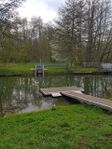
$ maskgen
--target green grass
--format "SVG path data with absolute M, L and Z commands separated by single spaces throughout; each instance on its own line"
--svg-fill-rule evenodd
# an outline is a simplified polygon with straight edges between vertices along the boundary
M 34 68 L 36 64 L 36 63 L 21 63 L 17 64 L 0 64 L 0 75 L 29 75 L 34 74 L 34 72 L 30 70 L 32 69 L 30 68 Z M 65 68 L 67 67 L 61 66 L 62 67 L 56 66 L 49 66 L 44 68 L 46 69 L 45 72 L 47 74 L 62 74 L 72 72 L 71 71 L 70 71 Z M 84 68 L 76 67 L 72 69 L 72 71 L 73 72 L 78 73 L 88 73 L 95 72 L 98 70 L 95 68 Z
M 25 63 L 20 63 L 18 64 L 0 64 L 0 74 L 7 75 L 13 75 L 18 74 L 16 75 L 21 74 L 23 75 L 24 74 L 28 75 L 33 74 L 34 74 L 34 72 L 30 70 L 32 69 L 30 68 L 34 68 L 36 64 L 37 63 L 29 63 L 23 64 Z M 66 67 L 59 67 L 57 66 L 53 67 L 49 66 L 44 68 L 46 69 L 45 72 L 47 74 L 54 74 L 65 73 L 67 72 L 65 68 Z
M 87 106 L 85 105 L 77 104 L 75 105 L 63 107 L 56 107 L 56 109 L 45 110 L 43 111 L 13 116 L 6 117 L 4 118 L 0 118 L 0 149 L 55 149 L 112 149 L 112 115 L 108 113 L 102 111 L 102 110 Z
M 25 63 L 21 63 L 17 64 L 0 64 L 0 74 L 8 75 L 6 74 L 11 75 L 18 74 L 16 75 L 21 74 L 31 74 L 34 72 L 30 71 L 32 70 L 30 69 L 35 67 L 35 63 L 29 63 L 23 64 Z
M 99 70 L 96 68 L 90 68 L 78 67 L 74 67 L 76 68 L 72 69 L 73 72 L 78 73 L 88 73 L 97 72 Z
M 52 74 L 60 74 L 67 73 L 67 71 L 65 67 L 60 67 L 56 66 L 58 67 L 54 66 L 56 67 L 46 67 L 45 70 L 46 68 L 45 73 Z

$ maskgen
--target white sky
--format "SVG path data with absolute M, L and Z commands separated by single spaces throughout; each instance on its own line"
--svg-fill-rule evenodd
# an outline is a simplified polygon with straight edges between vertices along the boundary
M 57 13 L 58 9 L 61 5 L 62 4 L 63 4 L 65 0 L 25 0 L 27 1 L 23 3 L 22 8 L 21 6 L 18 10 L 21 17 L 27 17 L 29 21 L 31 18 L 31 17 L 35 16 L 39 17 L 37 16 L 41 16 L 41 17 L 45 23 L 51 21 L 57 17 Z

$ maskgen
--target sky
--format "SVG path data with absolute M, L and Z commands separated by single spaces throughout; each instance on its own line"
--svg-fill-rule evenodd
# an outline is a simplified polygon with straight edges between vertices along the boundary
M 41 17 L 45 23 L 49 22 L 50 20 L 52 23 L 53 19 L 55 19 L 57 16 L 57 12 L 59 7 L 63 4 L 65 0 L 26 0 L 23 4 L 18 10 L 21 17 L 24 18 L 22 17 L 27 17 L 29 21 L 31 18 L 31 17 L 35 16 L 39 17 L 37 16 L 41 16 Z

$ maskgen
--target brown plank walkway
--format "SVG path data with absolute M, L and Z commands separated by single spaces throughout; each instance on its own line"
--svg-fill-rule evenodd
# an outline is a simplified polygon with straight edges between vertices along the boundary
M 68 91 L 72 90 L 80 92 L 80 88 L 78 88 L 73 86 L 71 87 L 60 87 L 46 88 L 41 88 L 40 91 L 44 96 L 50 96 L 50 95 L 54 97 L 58 96 L 62 96 L 60 93 L 64 91 Z
M 81 103 L 85 103 L 89 105 L 94 105 L 101 108 L 112 112 L 112 101 L 107 99 L 100 98 L 84 94 L 80 94 L 73 91 L 65 91 L 61 92 L 61 94 L 67 97 L 69 97 L 73 99 L 73 100 L 77 100 Z

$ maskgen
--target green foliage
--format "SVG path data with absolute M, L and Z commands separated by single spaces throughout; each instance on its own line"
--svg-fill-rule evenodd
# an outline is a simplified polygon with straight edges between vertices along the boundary
M 30 148 L 37 149 L 93 149 L 91 148 L 98 149 L 111 149 L 112 147 L 112 115 L 104 112 L 102 110 L 91 107 L 84 105 L 72 105 L 74 106 L 61 107 L 57 107 L 56 110 L 48 110 L 37 112 L 12 116 L 7 117 L 3 118 L 0 118 L 0 148 L 6 149 L 11 148 L 15 149 L 19 148 L 30 149 Z

